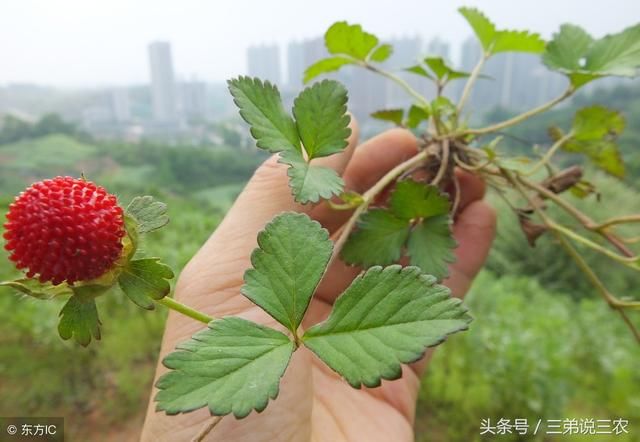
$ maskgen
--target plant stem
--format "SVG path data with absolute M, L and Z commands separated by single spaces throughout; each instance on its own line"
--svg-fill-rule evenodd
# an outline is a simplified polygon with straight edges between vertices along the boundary
M 437 186 L 441 181 L 444 177 L 449 166 L 449 151 L 450 153 L 449 144 L 449 138 L 444 138 L 442 145 L 442 151 L 441 155 L 440 166 L 436 175 L 430 184 Z
M 169 297 L 165 297 L 156 301 L 156 302 L 170 309 L 178 312 L 193 319 L 201 322 L 207 324 L 216 319 L 201 312 L 191 308 Z
M 359 64 L 365 68 L 371 71 L 381 75 L 391 80 L 397 84 L 401 87 L 410 95 L 416 99 L 421 105 L 425 106 L 429 106 L 430 104 L 421 94 L 414 89 L 404 80 L 396 75 L 392 73 L 379 68 L 378 67 L 365 62 L 365 63 L 360 62 Z
M 571 131 L 556 141 L 537 164 L 534 165 L 525 175 L 529 176 L 534 174 L 548 163 L 556 152 L 574 135 Z
M 636 263 L 638 259 L 638 256 L 627 257 L 621 256 L 578 234 L 573 231 L 562 226 L 554 222 L 552 222 L 549 227 L 569 237 L 602 254 L 635 270 L 640 270 L 640 268 Z
M 355 210 L 347 222 L 343 226 L 337 239 L 334 245 L 334 257 L 338 256 L 351 231 L 354 227 L 359 217 L 368 207 L 379 193 L 384 190 L 387 186 L 406 171 L 411 169 L 428 158 L 431 154 L 428 147 L 421 151 L 413 157 L 395 167 L 386 174 L 373 186 L 362 195 L 363 201 Z
M 470 76 L 465 84 L 461 97 L 457 106 L 457 114 L 460 114 L 465 104 L 469 97 L 474 84 L 478 77 L 485 63 L 489 56 L 490 55 L 484 52 L 481 58 L 476 65 L 472 71 Z
M 632 223 L 640 223 L 640 215 L 628 215 L 626 216 L 614 217 L 601 223 L 594 226 L 594 230 L 603 230 L 611 226 L 619 224 Z
M 561 198 L 556 194 L 545 187 L 519 176 L 518 179 L 523 185 L 539 193 L 539 194 L 552 201 L 580 222 L 586 229 L 595 231 L 602 236 L 620 251 L 624 256 L 631 257 L 636 254 L 628 248 L 621 239 L 614 234 L 605 230 L 599 230 L 595 229 L 596 225 L 593 220 L 583 213 Z
M 640 333 L 629 319 L 623 309 L 626 308 L 640 308 L 640 302 L 627 302 L 621 301 L 612 294 L 609 291 L 604 284 L 584 259 L 568 241 L 561 232 L 553 228 L 555 222 L 551 220 L 526 192 L 521 182 L 515 179 L 509 171 L 501 169 L 501 171 L 505 177 L 520 193 L 536 212 L 541 219 L 560 243 L 561 245 L 583 272 L 602 297 L 603 297 L 610 307 L 618 311 L 638 342 L 640 344 Z
M 570 86 L 563 94 L 550 101 L 528 111 L 518 115 L 512 118 L 496 124 L 482 128 L 474 129 L 467 129 L 461 132 L 459 135 L 466 135 L 470 134 L 475 135 L 481 135 L 501 130 L 519 123 L 549 109 L 559 103 L 573 94 L 574 89 Z
M 191 440 L 191 442 L 201 442 L 215 427 L 218 423 L 222 420 L 223 416 L 212 416 L 209 420 L 201 429 Z

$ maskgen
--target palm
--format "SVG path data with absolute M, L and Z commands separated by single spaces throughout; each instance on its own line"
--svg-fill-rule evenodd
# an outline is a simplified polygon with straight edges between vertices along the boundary
M 253 413 L 243 420 L 226 417 L 215 427 L 211 438 L 219 440 L 277 441 L 282 440 L 346 441 L 351 440 L 412 440 L 413 415 L 419 383 L 418 368 L 404 367 L 402 379 L 384 382 L 380 388 L 354 390 L 308 350 L 301 348 L 296 351 L 281 383 L 279 397 L 261 414 Z M 336 213 L 321 205 L 311 209 L 299 207 L 292 204 L 283 168 L 272 159 L 261 167 L 220 226 L 184 270 L 176 288 L 176 298 L 185 303 L 214 317 L 233 315 L 278 328 L 278 323 L 240 294 L 244 271 L 250 267 L 250 254 L 256 246 L 256 235 L 275 214 L 287 210 L 301 210 L 318 220 L 332 233 L 338 231 L 348 213 Z M 447 282 L 455 294 L 462 295 L 484 259 L 493 235 L 494 217 L 489 208 L 479 201 L 483 193 L 482 183 L 467 176 L 461 180 L 463 187 L 461 207 L 467 207 L 459 216 L 454 232 L 460 244 L 457 264 L 452 267 L 452 276 Z M 355 138 L 345 153 L 329 159 L 328 165 L 342 172 L 347 186 L 357 190 L 365 189 L 393 166 L 416 152 L 416 139 L 407 132 L 397 131 L 388 132 L 364 144 L 354 154 Z M 171 418 L 155 412 L 151 400 L 142 436 L 142 440 L 191 440 L 211 417 L 206 409 Z M 335 299 L 350 283 L 359 271 L 336 261 L 330 266 L 311 303 L 303 323 L 304 328 L 326 319 Z M 161 351 L 161 357 L 173 350 L 177 344 L 188 338 L 203 325 L 172 312 L 169 317 Z M 156 377 L 167 370 L 160 365 Z

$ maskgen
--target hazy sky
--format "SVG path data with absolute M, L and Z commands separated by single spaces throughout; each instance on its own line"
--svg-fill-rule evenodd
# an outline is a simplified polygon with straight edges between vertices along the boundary
M 262 42 L 285 44 L 290 40 L 321 35 L 333 21 L 344 20 L 361 23 L 366 29 L 383 37 L 420 35 L 427 40 L 437 35 L 451 42 L 457 55 L 457 46 L 471 32 L 455 8 L 462 5 L 477 5 L 500 26 L 535 30 L 548 38 L 564 21 L 580 24 L 595 36 L 617 31 L 640 20 L 640 1 L 636 0 L 468 0 L 464 1 L 404 0 L 381 1 L 377 0 L 289 0 L 283 1 L 207 0 L 0 0 L 0 84 L 11 82 L 29 82 L 62 86 L 113 85 L 148 82 L 147 43 L 158 38 L 172 42 L 175 71 L 182 77 L 195 75 L 206 81 L 219 81 L 244 72 L 246 68 L 245 50 L 248 45 Z

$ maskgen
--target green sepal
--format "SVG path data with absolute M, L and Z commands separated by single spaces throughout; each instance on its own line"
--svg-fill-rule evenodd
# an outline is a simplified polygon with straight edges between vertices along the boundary
M 162 228 L 169 222 L 169 218 L 167 214 L 167 205 L 154 199 L 152 196 L 140 196 L 134 198 L 125 210 L 125 214 L 136 222 L 136 229 L 137 233 L 142 234 L 147 233 Z
M 142 258 L 144 259 L 131 260 L 122 270 L 118 279 L 119 287 L 131 301 L 142 308 L 149 310 L 154 310 L 154 300 L 160 300 L 169 294 L 171 289 L 169 280 L 173 278 L 174 274 L 170 267 L 160 262 L 158 258 Z
M 97 340 L 101 339 L 100 322 L 94 296 L 85 296 L 82 294 L 75 294 L 68 299 L 60 313 L 60 319 L 58 327 L 58 331 L 60 336 L 63 340 L 67 340 L 73 337 L 77 343 L 85 347 L 91 342 L 92 337 Z
M 72 294 L 71 288 L 65 283 L 57 285 L 53 285 L 50 283 L 40 283 L 37 279 L 29 278 L 22 278 L 12 281 L 0 281 L 0 286 L 8 287 L 13 289 L 22 294 L 41 300 L 49 300 L 58 297 Z

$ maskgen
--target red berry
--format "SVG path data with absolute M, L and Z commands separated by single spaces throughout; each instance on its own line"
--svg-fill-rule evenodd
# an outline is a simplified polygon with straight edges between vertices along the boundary
M 4 237 L 6 241 L 5 247 L 10 253 L 10 258 L 18 268 L 27 270 L 27 276 L 31 278 L 37 275 L 41 283 L 49 281 L 57 285 L 66 280 L 69 284 L 99 277 L 111 268 L 122 253 L 122 238 L 125 234 L 122 208 L 118 206 L 116 197 L 110 194 L 103 188 L 85 180 L 68 177 L 58 177 L 35 183 L 20 194 L 10 206 L 6 218 Z

